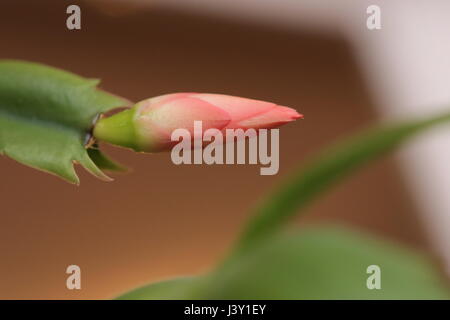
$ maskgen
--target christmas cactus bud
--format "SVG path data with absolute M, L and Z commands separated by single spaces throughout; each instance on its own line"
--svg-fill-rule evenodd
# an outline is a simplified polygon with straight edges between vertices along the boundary
M 277 127 L 303 117 L 293 109 L 268 102 L 219 94 L 179 93 L 173 93 L 141 101 L 131 108 L 108 117 L 102 117 L 96 124 L 94 130 L 94 137 L 98 140 L 144 152 L 152 152 L 167 151 L 178 142 L 171 140 L 171 135 L 174 130 L 182 128 L 189 130 L 194 138 L 194 121 L 201 121 L 204 130 L 214 128 L 223 131 L 227 129 L 268 129 Z

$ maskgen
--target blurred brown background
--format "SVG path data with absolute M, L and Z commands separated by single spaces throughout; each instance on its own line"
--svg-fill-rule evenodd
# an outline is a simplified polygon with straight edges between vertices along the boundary
M 70 185 L 55 177 L 30 169 L 4 157 L 0 158 L 0 275 L 0 299 L 109 298 L 142 284 L 170 277 L 206 272 L 225 254 L 247 219 L 249 210 L 308 155 L 334 140 L 377 120 L 349 46 L 339 37 L 300 33 L 202 16 L 196 16 L 152 8 L 129 11 L 105 2 L 100 6 L 78 1 L 3 1 L 0 6 L 0 58 L 25 59 L 63 68 L 85 76 L 102 78 L 101 87 L 135 101 L 165 93 L 183 91 L 223 93 L 272 101 L 295 108 L 306 116 L 306 120 L 291 124 L 281 129 L 280 172 L 274 176 L 259 176 L 259 166 L 174 166 L 169 154 L 145 155 L 108 147 L 111 154 L 134 170 L 127 175 L 116 175 L 113 183 L 101 182 L 80 169 L 81 187 Z M 309 210 L 305 223 L 332 222 L 353 225 L 418 248 L 428 248 L 394 161 L 391 156 L 363 170 L 325 196 Z M 82 9 L 82 31 L 66 30 L 67 4 L 79 4 Z M 67 291 L 65 268 L 71 264 L 80 265 L 82 272 L 82 290 Z

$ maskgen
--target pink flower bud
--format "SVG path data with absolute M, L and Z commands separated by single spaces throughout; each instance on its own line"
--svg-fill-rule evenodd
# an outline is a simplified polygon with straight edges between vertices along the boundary
M 97 123 L 94 134 L 98 139 L 124 146 L 130 147 L 138 151 L 152 152 L 168 150 L 178 141 L 171 141 L 171 135 L 173 131 L 180 128 L 187 129 L 194 139 L 194 121 L 202 121 L 203 130 L 214 128 L 224 131 L 226 129 L 251 129 L 273 128 L 303 117 L 293 109 L 262 101 L 218 94 L 180 93 L 174 93 L 151 98 L 140 102 L 131 109 L 125 111 L 126 117 L 120 113 L 108 118 L 104 118 Z M 127 121 L 132 121 L 132 128 L 128 128 L 124 131 L 111 134 L 109 127 L 115 125 L 124 126 Z

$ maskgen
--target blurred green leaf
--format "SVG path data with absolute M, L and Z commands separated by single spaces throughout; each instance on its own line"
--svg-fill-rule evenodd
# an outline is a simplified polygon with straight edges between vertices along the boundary
M 297 234 L 284 234 L 274 237 L 273 241 L 264 242 L 245 254 L 230 261 L 217 271 L 211 280 L 212 285 L 208 287 L 204 295 L 209 298 L 234 299 L 449 299 L 447 288 L 443 284 L 445 280 L 438 277 L 435 269 L 425 258 L 394 245 L 343 229 L 322 228 L 303 231 Z M 381 270 L 381 290 L 368 290 L 366 283 L 368 276 L 367 267 L 371 265 L 378 265 Z
M 260 243 L 243 254 L 235 257 L 212 273 L 203 277 L 178 279 L 154 284 L 138 289 L 120 297 L 120 299 L 445 299 L 449 298 L 448 292 L 432 266 L 424 257 L 412 253 L 407 250 L 345 229 L 335 228 L 305 229 L 297 234 L 279 234 L 273 237 L 271 241 Z M 366 269 L 371 265 L 378 265 L 381 270 L 381 289 L 368 289 L 366 284 L 369 276 Z
M 0 153 L 10 157 L 26 165 L 54 174 L 73 183 L 79 182 L 73 167 L 73 162 L 78 162 L 93 174 L 102 179 L 109 179 L 99 168 L 95 161 L 99 159 L 91 159 L 84 145 L 85 140 L 93 121 L 98 114 L 128 104 L 126 100 L 97 89 L 98 80 L 86 79 L 62 70 L 34 63 L 9 60 L 0 60 Z
M 253 217 L 246 226 L 242 235 L 238 242 L 235 253 L 256 241 L 265 239 L 280 229 L 293 216 L 312 202 L 315 198 L 328 189 L 336 182 L 344 178 L 354 171 L 370 161 L 376 159 L 390 151 L 415 134 L 433 126 L 450 121 L 450 113 L 426 119 L 382 126 L 369 129 L 340 143 L 333 145 L 317 156 L 311 159 L 308 164 L 292 173 L 288 181 L 277 189 L 267 199 L 254 213 Z
M 186 277 L 184 278 L 177 278 L 165 281 L 155 283 L 136 289 L 124 294 L 116 299 L 123 300 L 169 300 L 174 299 L 178 300 L 191 299 L 199 281 L 203 280 L 199 277 Z

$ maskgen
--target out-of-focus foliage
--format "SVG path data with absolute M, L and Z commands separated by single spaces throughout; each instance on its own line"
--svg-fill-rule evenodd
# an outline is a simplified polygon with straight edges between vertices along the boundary
M 310 160 L 307 165 L 299 168 L 292 173 L 287 181 L 266 198 L 267 200 L 258 207 L 253 218 L 246 226 L 242 236 L 238 243 L 238 247 L 244 247 L 255 241 L 266 238 L 271 234 L 275 232 L 288 222 L 289 218 L 300 212 L 321 194 L 329 189 L 334 183 L 343 179 L 364 165 L 382 156 L 416 134 L 436 125 L 450 122 L 450 113 L 424 119 L 373 127 L 343 141 L 332 145 Z
M 73 163 L 77 162 L 99 178 L 109 179 L 100 169 L 106 162 L 110 163 L 104 155 L 101 156 L 102 161 L 96 164 L 100 151 L 96 151 L 97 157 L 91 158 L 85 146 L 85 140 L 93 121 L 98 114 L 128 104 L 126 100 L 97 89 L 98 80 L 92 79 L 86 79 L 65 71 L 35 63 L 7 60 L 0 60 L 0 153 L 10 157 L 24 164 L 59 176 L 73 183 L 78 183 L 78 178 L 73 167 Z
M 449 298 L 448 292 L 431 264 L 422 257 L 409 251 L 344 229 L 328 228 L 302 230 L 294 234 L 278 234 L 269 241 L 260 243 L 255 248 L 248 248 L 239 255 L 235 256 L 209 275 L 195 278 L 183 278 L 157 283 L 138 289 L 119 297 L 119 299 L 445 299 Z M 366 282 L 371 273 L 367 273 L 367 268 L 372 265 L 380 266 L 381 289 L 368 289 Z

